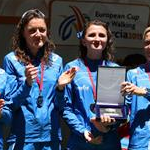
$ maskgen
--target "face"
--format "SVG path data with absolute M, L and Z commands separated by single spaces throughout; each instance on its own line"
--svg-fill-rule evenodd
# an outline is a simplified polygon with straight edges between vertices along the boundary
M 25 27 L 24 30 L 23 35 L 26 41 L 28 47 L 33 55 L 36 55 L 39 49 L 40 48 L 45 44 L 47 35 L 47 28 L 46 24 L 44 20 L 40 18 L 34 18 L 32 19 L 31 19 Z
M 82 41 L 83 45 L 87 47 L 87 55 L 91 55 L 91 53 L 95 53 L 97 56 L 98 52 L 100 55 L 105 48 L 107 43 L 108 38 L 107 35 L 107 31 L 103 26 L 97 25 L 90 25 L 87 29 L 85 34 L 85 38 Z
M 149 61 L 150 63 L 150 31 L 146 33 L 144 41 L 144 48 L 145 56 L 148 62 Z

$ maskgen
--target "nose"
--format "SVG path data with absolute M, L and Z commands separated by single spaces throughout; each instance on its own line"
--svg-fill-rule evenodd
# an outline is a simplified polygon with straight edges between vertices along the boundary
M 100 41 L 100 39 L 99 35 L 96 35 L 95 38 L 96 41 Z
M 146 45 L 143 47 L 146 49 L 150 49 L 150 44 Z
M 40 36 L 41 34 L 40 30 L 38 28 L 35 33 L 35 36 Z
M 150 44 L 146 47 L 149 49 L 150 49 Z

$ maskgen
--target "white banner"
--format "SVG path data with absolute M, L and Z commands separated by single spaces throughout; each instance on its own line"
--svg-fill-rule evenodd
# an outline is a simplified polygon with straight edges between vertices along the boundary
M 142 35 L 144 30 L 147 26 L 149 22 L 149 17 L 150 9 L 148 5 L 127 3 L 102 2 L 98 1 L 75 1 L 55 0 L 51 2 L 50 3 L 50 29 L 52 33 L 52 37 L 55 43 L 55 44 L 62 45 L 78 45 L 79 41 L 76 36 L 77 29 L 77 25 L 79 27 L 84 23 L 84 19 L 87 20 L 99 19 L 109 24 L 109 26 L 115 38 L 116 47 L 139 48 L 143 47 L 142 46 Z

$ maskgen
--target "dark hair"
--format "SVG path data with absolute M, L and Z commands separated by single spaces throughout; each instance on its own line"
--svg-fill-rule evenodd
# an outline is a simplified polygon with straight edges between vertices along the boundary
M 26 64 L 30 63 L 31 61 L 31 55 L 29 50 L 26 44 L 26 41 L 23 35 L 23 32 L 25 27 L 28 23 L 28 22 L 34 18 L 40 18 L 44 20 L 48 27 L 45 15 L 39 10 L 37 9 L 31 9 L 27 11 L 26 11 L 22 16 L 17 26 L 16 31 L 13 36 L 12 41 L 13 41 L 12 46 L 13 50 L 14 50 L 16 55 L 18 59 Z M 41 56 L 43 60 L 44 60 L 46 64 L 49 64 L 49 56 L 53 48 L 54 50 L 55 46 L 51 40 L 49 40 L 49 33 L 47 30 L 47 38 L 46 42 L 42 48 L 41 49 L 42 56 Z
M 140 65 L 146 63 L 146 59 L 144 55 L 140 54 L 130 54 L 125 57 L 122 65 L 127 67 L 127 69 L 130 69 L 135 68 Z
M 107 30 L 108 41 L 107 42 L 106 48 L 103 50 L 102 55 L 102 59 L 107 60 L 113 60 L 114 58 L 114 50 L 113 37 L 111 32 L 110 29 L 109 29 L 107 24 L 99 20 L 94 20 L 92 21 L 86 22 L 83 29 L 82 34 L 82 38 L 84 38 L 87 30 L 91 25 L 95 25 L 102 26 Z M 84 59 L 86 57 L 87 53 L 87 49 L 81 42 L 80 40 L 80 46 L 81 58 Z

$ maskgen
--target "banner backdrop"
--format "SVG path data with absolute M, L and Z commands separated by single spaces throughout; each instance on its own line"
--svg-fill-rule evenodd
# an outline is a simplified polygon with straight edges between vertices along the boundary
M 142 34 L 145 28 L 148 26 L 149 22 L 149 18 L 150 10 L 149 5 L 144 4 L 126 3 L 107 2 L 93 1 L 85 1 L 59 0 L 55 0 L 50 2 L 49 7 L 50 5 L 49 13 L 50 29 L 52 32 L 52 37 L 57 45 L 78 45 L 79 40 L 77 39 L 76 34 L 78 30 L 82 30 L 83 23 L 87 20 L 100 19 L 108 24 L 111 30 L 114 35 L 116 43 L 116 47 L 135 48 L 141 48 L 142 46 Z

